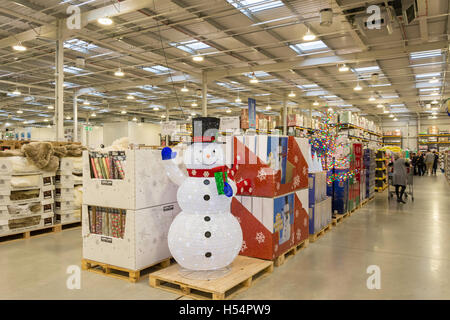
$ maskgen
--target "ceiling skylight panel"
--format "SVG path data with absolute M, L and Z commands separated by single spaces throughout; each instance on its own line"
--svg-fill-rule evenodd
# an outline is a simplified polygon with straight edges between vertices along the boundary
M 228 4 L 229 3 L 246 15 L 250 13 L 255 13 L 266 10 L 282 7 L 283 5 L 282 1 L 276 0 L 227 0 Z
M 442 50 L 440 49 L 436 49 L 438 50 L 434 50 L 424 51 L 414 52 L 410 53 L 410 57 L 412 60 L 419 59 L 429 58 L 438 57 L 442 55 Z

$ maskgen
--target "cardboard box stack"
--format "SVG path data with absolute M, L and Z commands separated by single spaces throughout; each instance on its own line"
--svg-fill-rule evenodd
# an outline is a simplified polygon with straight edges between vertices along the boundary
M 233 170 L 235 182 L 249 178 L 253 192 L 238 191 L 238 196 L 232 200 L 232 214 L 238 218 L 243 232 L 243 244 L 240 254 L 258 258 L 272 260 L 291 248 L 309 237 L 308 222 L 308 166 L 302 151 L 309 148 L 308 140 L 294 137 L 265 135 L 246 135 L 233 137 Z
M 55 180 L 55 219 L 57 223 L 66 224 L 81 222 L 82 190 L 82 158 L 67 157 L 61 159 L 59 169 L 56 173 Z
M 84 191 L 83 195 L 82 220 L 83 258 L 132 270 L 140 270 L 170 257 L 167 239 L 168 230 L 174 218 L 180 211 L 176 196 L 178 187 L 169 180 L 161 159 L 161 152 L 157 150 L 141 149 L 143 150 L 125 150 L 120 156 L 120 165 L 121 171 L 120 175 L 111 174 L 108 179 L 94 177 L 92 164 L 90 155 L 88 151 L 83 152 L 83 183 Z M 107 155 L 113 160 L 119 160 L 115 158 L 115 152 L 111 152 Z
M 365 170 L 366 178 L 366 186 L 365 190 L 366 194 L 365 198 L 370 198 L 374 195 L 375 189 L 375 170 L 376 166 L 375 157 L 375 153 L 372 149 L 366 148 L 364 150 L 363 162 Z
M 332 198 L 327 196 L 327 171 L 322 171 L 320 172 L 309 173 L 309 233 L 314 234 L 318 232 L 326 226 L 331 223 L 332 217 Z
M 43 172 L 34 166 L 28 163 L 27 159 L 23 157 L 6 157 L 0 159 L 0 236 L 21 233 L 26 231 L 30 231 L 53 225 L 54 223 L 53 214 L 53 184 L 52 177 L 54 173 Z

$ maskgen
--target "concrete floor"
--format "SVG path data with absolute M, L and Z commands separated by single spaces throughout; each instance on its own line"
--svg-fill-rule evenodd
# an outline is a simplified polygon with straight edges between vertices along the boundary
M 442 174 L 435 177 L 416 177 L 415 182 L 415 202 L 401 205 L 394 201 L 388 202 L 386 191 L 376 195 L 375 199 L 317 241 L 276 269 L 269 277 L 256 282 L 246 291 L 238 295 L 237 299 L 450 299 L 450 188 Z M 81 290 L 69 290 L 66 285 L 67 277 L 66 270 L 69 265 L 81 265 L 81 228 L 30 239 L 0 244 L 0 299 L 180 299 L 178 295 L 149 287 L 146 277 L 136 284 L 83 271 L 81 275 Z M 365 284 L 370 275 L 365 272 L 370 264 L 379 266 L 381 273 L 381 289 L 369 290 Z

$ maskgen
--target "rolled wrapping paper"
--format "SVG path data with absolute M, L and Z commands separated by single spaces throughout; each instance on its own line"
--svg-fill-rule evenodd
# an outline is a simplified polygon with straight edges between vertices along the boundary
M 120 160 L 115 159 L 114 162 L 117 168 L 119 176 L 120 179 L 124 179 L 125 178 L 125 174 Z

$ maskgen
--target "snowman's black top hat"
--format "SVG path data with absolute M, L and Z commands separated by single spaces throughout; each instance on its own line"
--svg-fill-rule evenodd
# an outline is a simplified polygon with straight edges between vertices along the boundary
M 192 119 L 193 135 L 193 142 L 211 142 L 215 141 L 217 135 L 219 130 L 220 123 L 220 119 L 215 117 L 197 117 Z

